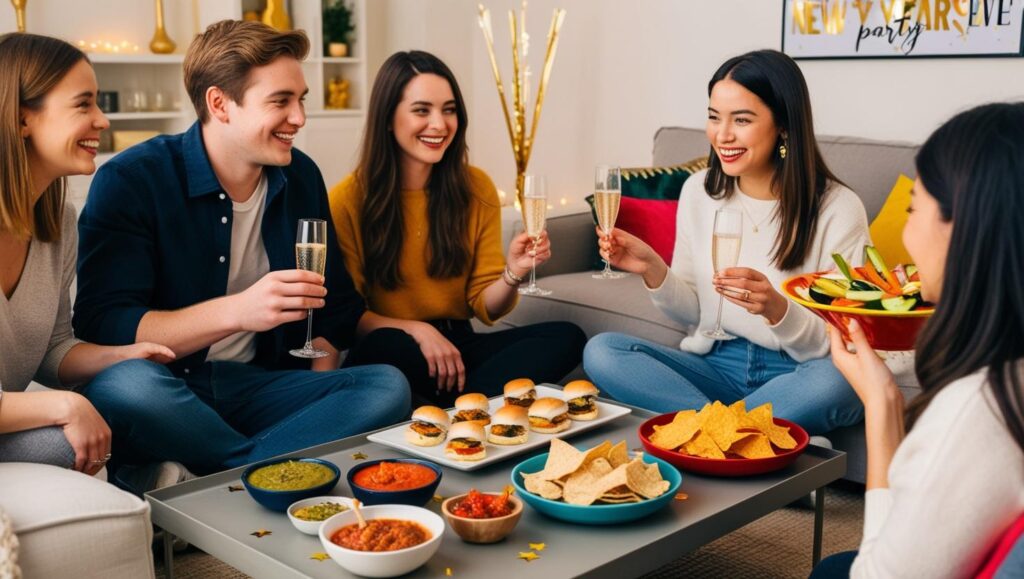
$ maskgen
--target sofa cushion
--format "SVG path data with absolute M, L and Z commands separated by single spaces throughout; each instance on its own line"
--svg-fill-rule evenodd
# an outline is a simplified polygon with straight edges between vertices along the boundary
M 872 242 L 887 264 L 891 267 L 897 264 L 904 264 L 913 262 L 903 244 L 902 233 L 908 217 L 908 209 L 911 198 L 911 191 L 914 184 L 913 180 L 906 176 L 901 174 L 897 179 L 880 211 L 870 225 L 870 234 Z
M 20 463 L 0 463 L 0 506 L 7 511 L 20 543 L 19 563 L 26 577 L 73 577 L 136 578 L 153 576 L 152 535 L 148 504 L 104 482 L 77 472 L 47 465 Z

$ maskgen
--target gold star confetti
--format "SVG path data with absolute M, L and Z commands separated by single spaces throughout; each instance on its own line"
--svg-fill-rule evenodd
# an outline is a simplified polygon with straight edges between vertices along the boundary
M 445 499 L 446 498 L 439 494 L 435 494 L 432 498 L 432 501 L 436 503 L 442 503 Z
M 529 552 L 519 552 L 518 558 L 525 560 L 528 562 L 539 558 L 539 555 L 531 551 Z
M 361 452 L 357 452 L 352 454 L 352 459 L 355 460 L 365 460 L 368 458 L 367 455 Z
M 260 529 L 249 534 L 258 538 L 261 538 L 268 535 L 270 535 L 273 533 L 271 531 L 264 529 Z
M 327 553 L 323 552 L 316 552 L 311 555 L 310 558 L 318 561 L 322 561 L 330 559 L 330 557 Z
M 229 492 L 236 492 L 243 491 L 244 487 L 241 485 L 229 485 L 228 488 Z
M 674 498 L 679 501 L 683 501 L 688 499 L 688 494 L 683 492 L 680 492 L 676 494 Z
M 530 543 L 528 544 L 530 549 L 536 551 L 542 551 L 546 548 L 546 544 L 544 543 Z
M 452 570 L 450 567 L 446 567 L 445 572 L 445 576 L 452 576 L 453 574 Z

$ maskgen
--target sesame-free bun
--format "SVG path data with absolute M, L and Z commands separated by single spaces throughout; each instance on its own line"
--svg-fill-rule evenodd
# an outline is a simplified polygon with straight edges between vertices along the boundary
M 524 396 L 532 390 L 535 390 L 535 384 L 530 378 L 522 378 L 509 381 L 504 387 L 504 396 L 509 397 L 520 398 Z
M 556 398 L 548 397 L 538 399 L 529 407 L 528 416 L 536 416 L 547 420 L 551 420 L 558 416 L 568 412 L 568 407 L 565 401 Z
M 443 432 L 440 436 L 427 436 L 415 431 L 410 427 L 405 432 L 405 440 L 414 445 L 427 447 L 440 445 L 445 440 L 445 436 Z
M 451 422 L 447 413 L 442 409 L 436 406 L 425 405 L 418 408 L 412 413 L 412 420 L 425 422 L 434 424 L 440 427 L 444 430 L 448 430 L 451 426 Z
M 488 411 L 489 407 L 489 402 L 486 396 L 480 393 L 468 393 L 458 397 L 455 401 L 454 406 L 456 410 L 479 410 Z
M 459 422 L 454 424 L 449 432 L 449 443 L 446 447 L 445 452 L 445 456 L 451 460 L 464 461 L 479 461 L 486 457 L 486 448 L 484 443 L 486 436 L 483 426 L 475 422 Z M 481 443 L 480 451 L 472 454 L 460 454 L 452 448 L 452 440 L 463 438 L 478 441 Z
M 598 396 L 599 391 L 593 383 L 585 380 L 575 380 L 568 383 L 563 389 L 563 397 L 567 400 L 588 395 Z
M 588 421 L 593 420 L 597 418 L 599 414 L 599 411 L 595 403 L 593 409 L 588 412 L 582 413 L 573 413 L 571 411 L 569 415 L 572 420 L 579 421 Z
M 528 438 L 529 422 L 526 408 L 512 405 L 506 405 L 497 411 L 492 417 L 492 422 L 488 434 L 488 442 L 498 445 L 516 445 L 525 443 Z M 501 427 L 504 426 L 517 426 L 522 428 L 522 434 L 515 436 L 507 436 L 496 434 L 495 427 Z

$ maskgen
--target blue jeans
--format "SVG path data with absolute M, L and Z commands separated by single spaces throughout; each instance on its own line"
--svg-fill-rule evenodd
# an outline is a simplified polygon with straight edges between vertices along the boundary
M 749 410 L 768 402 L 772 403 L 774 415 L 797 423 L 812 435 L 822 434 L 840 427 L 859 423 L 863 418 L 863 407 L 852 388 L 831 362 L 830 357 L 798 363 L 784 352 L 766 349 L 741 338 L 716 342 L 711 352 L 702 356 L 620 333 L 602 333 L 591 339 L 584 350 L 584 369 L 604 394 L 621 401 L 658 412 L 669 412 L 685 409 L 699 409 L 706 403 L 717 400 L 727 404 L 744 399 Z
M 248 364 L 211 361 L 185 379 L 175 377 L 165 366 L 142 360 L 130 360 L 111 367 L 99 374 L 82 392 L 110 425 L 113 437 L 111 467 L 159 461 L 177 461 L 200 473 L 233 467 L 364 432 L 403 420 L 410 411 L 409 384 L 396 368 L 378 365 L 326 372 L 296 370 L 270 371 Z
M 818 565 L 813 569 L 809 579 L 848 579 L 852 565 L 858 553 L 857 551 L 847 551 L 834 554 L 820 561 Z

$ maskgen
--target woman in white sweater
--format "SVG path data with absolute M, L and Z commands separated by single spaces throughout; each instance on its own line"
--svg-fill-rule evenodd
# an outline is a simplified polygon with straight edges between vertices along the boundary
M 777 51 L 761 50 L 730 59 L 719 68 L 709 83 L 707 134 L 711 147 L 709 170 L 691 175 L 683 186 L 678 208 L 676 239 L 671 268 L 647 244 L 618 228 L 600 242 L 602 254 L 615 267 L 641 275 L 655 305 L 668 316 L 693 329 L 676 349 L 619 333 L 603 333 L 588 341 L 584 356 L 584 369 L 603 391 L 619 400 L 661 412 L 702 407 L 706 402 L 746 400 L 749 408 L 771 401 L 776 415 L 794 421 L 814 435 L 861 421 L 862 407 L 853 391 L 828 359 L 828 342 L 824 324 L 805 309 L 793 306 L 774 288 L 795 273 L 832 269 L 834 251 L 857 263 L 869 237 L 865 209 L 857 196 L 837 180 L 824 163 L 815 141 L 809 96 L 803 76 L 793 60 Z M 712 262 L 713 226 L 716 210 L 729 207 L 743 216 L 739 266 L 715 273 Z M 715 327 L 721 295 L 726 302 L 721 310 L 721 327 L 736 339 L 714 341 L 702 333 Z
M 77 232 L 74 211 L 65 207 L 66 175 L 92 174 L 100 132 L 110 125 L 96 104 L 97 84 L 93 70 L 84 53 L 63 41 L 38 35 L 14 33 L 0 36 L 0 264 L 0 461 L 39 462 L 74 468 L 91 475 L 99 471 L 110 457 L 110 429 L 90 403 L 74 391 L 113 363 L 132 358 L 173 359 L 174 353 L 161 345 L 143 343 L 120 347 L 106 347 L 83 343 L 72 337 L 69 290 L 75 273 Z M 58 391 L 24 392 L 33 379 Z
M 1002 103 L 980 106 L 955 116 L 928 138 L 916 157 L 918 176 L 902 240 L 920 272 L 923 298 L 938 305 L 916 343 L 917 375 L 923 391 L 907 408 L 889 370 L 871 350 L 860 327 L 852 321 L 849 326 L 854 354 L 836 330 L 831 331 L 833 359 L 865 404 L 868 455 L 864 531 L 859 553 L 839 554 L 822 562 L 813 577 L 944 578 L 974 577 L 989 550 L 1024 509 L 1024 291 L 1024 228 L 1024 173 L 1019 166 L 1024 155 L 1024 103 Z

